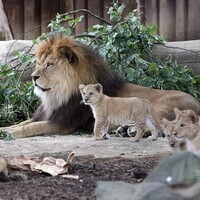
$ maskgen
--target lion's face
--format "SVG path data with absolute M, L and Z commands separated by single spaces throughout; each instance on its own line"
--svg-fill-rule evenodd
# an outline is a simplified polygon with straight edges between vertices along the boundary
M 79 85 L 82 83 L 86 84 L 89 83 L 95 83 L 96 81 L 94 74 L 94 70 L 89 66 L 87 64 L 83 55 L 84 53 L 81 45 L 77 41 L 70 38 L 58 38 L 54 39 L 49 39 L 41 43 L 38 47 L 36 53 L 36 57 L 37 61 L 35 70 L 32 74 L 33 81 L 35 86 L 34 90 L 37 96 L 40 97 L 44 107 L 47 112 L 49 113 L 56 109 L 65 103 L 67 103 L 69 99 L 73 95 L 79 95 Z
M 181 111 L 176 108 L 174 111 L 175 111 L 176 117 L 176 122 L 175 126 L 173 130 L 173 135 L 179 140 L 183 138 L 192 139 L 197 135 L 199 128 L 199 126 L 198 121 L 199 121 L 198 117 L 194 111 L 190 110 L 185 110 Z
M 175 119 L 174 121 L 170 121 L 165 118 L 163 118 L 162 121 L 163 131 L 168 141 L 169 145 L 173 148 L 175 148 L 179 146 L 179 142 L 172 133 L 173 133 L 173 130 L 175 126 Z
M 41 97 L 43 93 L 48 94 L 52 93 L 56 90 L 58 91 L 62 90 L 62 86 L 71 82 L 70 77 L 74 79 L 75 75 L 77 72 L 75 68 L 78 62 L 78 58 L 77 56 L 73 51 L 73 46 L 63 46 L 64 44 L 59 43 L 59 40 L 56 40 L 56 42 L 49 41 L 45 41 L 41 43 L 36 52 L 37 62 L 35 70 L 32 74 L 33 79 L 35 86 L 35 92 Z
M 62 77 L 60 75 L 62 71 L 58 66 L 57 69 L 55 69 L 57 65 L 51 56 L 51 55 L 43 62 L 42 63 L 39 59 L 37 62 L 36 68 L 32 75 L 35 87 L 36 95 L 39 91 L 42 93 L 51 93 L 54 89 L 56 86 L 57 83 L 58 85 L 60 81 L 58 77 Z

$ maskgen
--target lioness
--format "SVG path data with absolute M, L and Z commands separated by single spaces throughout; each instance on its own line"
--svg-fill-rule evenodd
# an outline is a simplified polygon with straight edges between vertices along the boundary
M 95 120 L 94 132 L 96 141 L 103 138 L 103 136 L 107 135 L 109 127 L 112 125 L 125 125 L 129 124 L 133 125 L 136 129 L 137 133 L 133 139 L 135 142 L 140 140 L 144 133 L 146 126 L 150 130 L 152 135 L 148 138 L 152 140 L 156 140 L 158 136 L 158 130 L 159 128 L 156 119 L 154 115 L 154 111 L 149 101 L 136 97 L 125 98 L 115 97 L 110 97 L 103 94 L 103 89 L 102 85 L 97 83 L 98 84 L 91 84 L 85 85 L 81 84 L 79 87 L 82 97 L 84 103 L 92 108 L 93 113 Z
M 187 147 L 187 150 L 192 152 L 197 155 L 200 156 L 200 122 L 199 117 L 194 111 L 190 110 L 186 110 L 180 111 L 180 110 L 176 108 L 175 111 L 177 120 L 175 126 L 173 130 L 173 135 L 177 138 L 175 139 L 180 140 L 185 139 Z
M 98 83 L 102 84 L 105 94 L 109 96 L 128 97 L 137 97 L 146 99 L 151 102 L 155 110 L 158 119 L 166 118 L 172 121 L 175 117 L 175 116 L 172 108 L 177 107 L 182 110 L 185 109 L 189 109 L 193 110 L 197 113 L 200 113 L 200 106 L 198 101 L 188 94 L 179 91 L 165 90 L 161 90 L 144 87 L 137 85 L 126 83 L 120 75 L 109 69 L 106 63 L 95 51 L 71 37 L 67 37 L 60 35 L 50 37 L 43 41 L 37 46 L 36 53 L 36 67 L 32 75 L 35 88 L 34 90 L 36 95 L 40 98 L 41 103 L 31 119 L 21 123 L 21 124 L 9 127 L 3 129 L 11 134 L 13 138 L 18 138 L 37 135 L 48 134 L 69 133 L 77 129 L 88 129 L 92 130 L 94 121 L 91 110 L 88 106 L 79 104 L 81 97 L 79 90 L 79 84 L 93 84 Z

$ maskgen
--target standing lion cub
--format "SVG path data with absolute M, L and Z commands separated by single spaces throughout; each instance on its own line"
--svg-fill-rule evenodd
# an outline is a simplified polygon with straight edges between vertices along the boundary
M 84 103 L 91 106 L 95 120 L 94 133 L 95 140 L 99 140 L 106 136 L 110 125 L 125 125 L 129 124 L 134 125 L 137 132 L 132 141 L 139 141 L 145 131 L 146 127 L 150 130 L 152 135 L 147 139 L 156 140 L 158 136 L 158 132 L 156 120 L 154 115 L 154 111 L 149 101 L 140 98 L 134 97 L 127 98 L 113 97 L 108 96 L 103 94 L 103 88 L 101 84 L 94 84 L 84 85 L 82 83 L 79 87 L 82 97 Z

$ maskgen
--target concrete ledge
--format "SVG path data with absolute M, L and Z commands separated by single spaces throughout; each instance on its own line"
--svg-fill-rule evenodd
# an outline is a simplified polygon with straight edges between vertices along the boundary
M 107 158 L 120 157 L 127 158 L 131 159 L 141 157 L 155 156 L 166 155 L 170 155 L 171 151 L 165 138 L 160 138 L 156 141 L 148 141 L 145 137 L 141 141 L 135 143 L 130 141 L 130 138 L 112 137 L 108 140 L 94 141 L 91 136 L 64 135 L 66 136 L 56 136 L 48 137 L 42 136 L 26 138 L 18 139 L 10 141 L 6 141 L 0 140 L 0 155 L 1 155 L 7 158 L 10 158 L 14 156 L 24 155 L 35 156 L 52 156 L 65 157 L 70 151 L 75 151 L 77 157 L 100 158 Z
M 167 43 L 164 45 L 155 45 L 153 49 L 153 53 L 152 55 L 153 57 L 158 56 L 162 58 L 166 58 L 169 54 L 170 55 L 174 56 L 172 57 L 177 59 L 178 63 L 185 65 L 186 65 L 194 70 L 195 73 L 200 74 L 200 40 L 192 40 L 190 41 L 169 42 L 165 42 Z

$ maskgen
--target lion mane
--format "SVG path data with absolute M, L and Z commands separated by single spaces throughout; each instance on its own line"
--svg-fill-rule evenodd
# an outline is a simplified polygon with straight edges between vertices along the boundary
M 155 109 L 156 116 L 160 122 L 163 118 L 167 118 L 168 120 L 172 120 L 176 117 L 173 110 L 175 106 L 181 110 L 190 109 L 200 115 L 200 104 L 195 98 L 190 95 L 183 92 L 172 90 L 162 90 L 149 88 L 125 82 L 123 78 L 117 73 L 110 69 L 107 64 L 93 49 L 71 37 L 59 35 L 59 36 L 50 37 L 40 43 L 37 48 L 36 53 L 36 67 L 32 75 L 33 80 L 35 87 L 34 91 L 41 101 L 40 105 L 31 119 L 23 122 L 18 125 L 11 126 L 6 129 L 14 138 L 18 138 L 36 135 L 58 133 L 64 132 L 67 133 L 71 132 L 79 128 L 92 130 L 93 126 L 93 119 L 90 107 L 80 103 L 81 101 L 81 96 L 79 90 L 79 84 L 92 84 L 99 83 L 103 86 L 105 94 L 109 96 L 130 97 L 134 96 L 146 99 L 150 101 Z
M 39 65 L 43 65 L 49 62 L 49 54 L 54 61 L 54 65 L 55 69 L 53 70 L 51 75 L 56 75 L 56 70 L 61 71 L 59 79 L 59 87 L 46 92 L 40 96 L 42 101 L 42 103 L 33 116 L 33 121 L 39 121 L 48 120 L 53 123 L 62 128 L 73 128 L 82 127 L 87 124 L 91 124 L 92 116 L 90 107 L 80 103 L 81 101 L 81 96 L 78 88 L 80 84 L 96 83 L 98 82 L 102 84 L 105 89 L 105 93 L 110 96 L 117 96 L 117 92 L 122 88 L 125 82 L 121 76 L 108 68 L 106 62 L 102 60 L 98 54 L 91 49 L 77 41 L 71 38 L 61 37 L 51 37 L 40 44 L 36 51 L 36 55 Z M 36 66 L 36 70 L 33 74 L 33 78 L 40 75 Z

